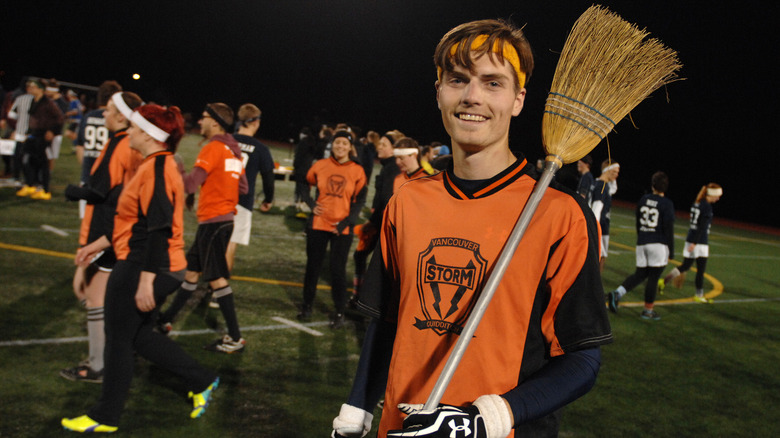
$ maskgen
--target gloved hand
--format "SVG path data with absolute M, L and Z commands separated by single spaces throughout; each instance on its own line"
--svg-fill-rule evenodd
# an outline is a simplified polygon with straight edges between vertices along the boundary
M 373 415 L 365 410 L 346 404 L 342 404 L 339 415 L 333 421 L 333 431 L 331 435 L 332 438 L 362 438 L 371 430 Z
M 193 208 L 195 203 L 195 196 L 193 192 L 192 194 L 188 194 L 185 199 L 185 204 L 186 208 L 191 212 Z
M 505 438 L 511 430 L 512 424 L 511 416 L 503 398 L 497 395 L 483 395 L 470 406 L 459 407 L 448 405 L 442 405 L 432 410 L 422 410 L 423 405 L 402 404 L 398 405 L 399 410 L 409 415 L 403 421 L 404 430 L 392 430 L 388 432 L 388 438 L 416 437 L 437 438 L 485 437 L 490 438 Z

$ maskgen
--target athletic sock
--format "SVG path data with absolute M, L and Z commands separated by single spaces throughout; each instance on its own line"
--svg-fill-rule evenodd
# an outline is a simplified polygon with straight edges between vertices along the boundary
M 241 337 L 239 326 L 236 315 L 232 289 L 229 285 L 222 288 L 215 290 L 213 296 L 216 298 L 223 316 L 230 336 L 234 341 L 238 341 Z
M 187 281 L 184 281 L 170 306 L 160 315 L 159 322 L 166 323 L 170 323 L 184 306 L 197 288 L 197 283 L 191 283 Z
M 698 297 L 702 297 L 704 296 L 704 292 L 703 289 L 697 289 L 696 292 L 696 296 Z
M 627 292 L 627 291 L 624 286 L 620 285 L 616 290 L 619 299 L 623 297 Z
M 104 317 L 104 307 L 87 307 L 87 324 L 89 347 L 89 366 L 95 371 L 101 371 L 104 366 L 103 356 L 105 344 Z

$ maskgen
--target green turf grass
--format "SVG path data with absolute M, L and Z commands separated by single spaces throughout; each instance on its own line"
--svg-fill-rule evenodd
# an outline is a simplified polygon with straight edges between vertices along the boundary
M 640 307 L 625 307 L 610 317 L 616 341 L 603 349 L 603 365 L 594 390 L 565 409 L 561 431 L 562 437 L 689 436 L 773 436 L 780 428 L 776 407 L 780 402 L 780 379 L 774 371 L 780 359 L 779 301 L 723 302 L 727 300 L 754 299 L 777 300 L 780 289 L 780 238 L 714 225 L 708 271 L 724 288 L 713 304 L 657 305 L 662 321 L 644 321 L 639 318 Z M 119 437 L 322 437 L 330 434 L 331 422 L 349 392 L 365 324 L 353 314 L 346 330 L 332 331 L 325 325 L 332 305 L 324 274 L 311 328 L 323 334 L 318 337 L 283 325 L 273 317 L 295 320 L 305 262 L 303 222 L 293 216 L 293 182 L 277 181 L 276 203 L 270 214 L 255 213 L 251 246 L 238 248 L 233 281 L 238 315 L 247 343 L 247 351 L 241 355 L 221 356 L 200 349 L 218 337 L 217 333 L 173 335 L 176 340 L 201 363 L 217 371 L 222 379 L 211 406 L 201 419 L 189 419 L 190 403 L 179 379 L 138 358 L 130 396 L 120 424 Z M 66 202 L 61 194 L 66 184 L 78 178 L 76 159 L 65 146 L 52 175 L 53 200 L 47 202 L 16 198 L 11 188 L 0 188 L 0 279 L 0 377 L 3 383 L 0 393 L 0 437 L 69 436 L 60 430 L 59 418 L 83 415 L 100 395 L 100 385 L 68 382 L 58 376 L 59 369 L 73 366 L 87 355 L 86 341 L 11 346 L 7 342 L 85 337 L 85 315 L 73 298 L 71 283 L 79 223 L 76 204 Z M 613 209 L 612 249 L 604 276 L 605 290 L 611 290 L 633 271 L 635 235 L 631 210 Z M 219 311 L 192 304 L 173 325 L 176 331 L 225 328 Z M 669 285 L 660 300 L 689 298 L 695 292 L 691 272 L 681 291 Z M 194 161 L 200 139 L 191 135 L 182 144 L 181 151 L 188 169 Z M 192 239 L 196 225 L 195 213 L 187 212 L 186 239 Z M 678 259 L 687 227 L 681 219 L 676 230 Z M 641 285 L 624 297 L 624 302 L 641 302 Z M 66 238 L 40 229 L 44 223 L 67 231 Z M 289 150 L 275 147 L 272 151 L 278 162 L 290 158 Z

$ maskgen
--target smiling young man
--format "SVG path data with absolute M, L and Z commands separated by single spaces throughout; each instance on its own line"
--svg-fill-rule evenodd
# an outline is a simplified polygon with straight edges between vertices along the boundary
M 442 173 L 406 182 L 389 202 L 385 213 L 380 241 L 385 276 L 381 306 L 382 324 L 367 334 L 352 393 L 333 423 L 334 436 L 364 436 L 371 428 L 372 395 L 386 380 L 385 401 L 378 433 L 381 437 L 522 436 L 557 436 L 561 408 L 586 393 L 593 386 L 600 364 L 600 345 L 612 342 L 598 266 L 598 234 L 596 222 L 581 197 L 554 184 L 548 189 L 495 294 L 437 409 L 421 411 L 494 265 L 535 184 L 532 167 L 523 156 L 511 153 L 508 138 L 511 119 L 521 113 L 533 64 L 530 47 L 521 30 L 503 21 L 483 20 L 460 25 L 444 35 L 433 56 L 439 73 L 435 93 L 444 124 L 451 137 L 453 164 Z M 392 349 L 378 347 L 389 339 L 394 339 Z

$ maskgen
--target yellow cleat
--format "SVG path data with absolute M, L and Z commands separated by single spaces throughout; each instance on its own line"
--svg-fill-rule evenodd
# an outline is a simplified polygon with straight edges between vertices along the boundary
M 51 192 L 47 192 L 42 189 L 36 189 L 30 196 L 31 199 L 40 200 L 50 200 L 52 196 Z
M 83 433 L 87 432 L 100 433 L 112 433 L 117 431 L 119 427 L 105 425 L 98 423 L 85 415 L 79 417 L 70 419 L 64 417 L 61 421 L 62 426 L 66 430 Z
M 663 294 L 664 293 L 665 285 L 666 284 L 664 279 L 662 277 L 660 280 L 659 278 L 657 285 L 657 289 L 659 294 Z
M 32 194 L 36 191 L 36 188 L 32 186 L 24 185 L 21 189 L 16 192 L 16 196 L 22 197 L 26 197 L 31 195 Z
M 219 386 L 219 376 L 203 392 L 195 394 L 190 391 L 188 395 L 193 401 L 193 409 L 191 412 L 190 417 L 194 419 L 200 417 L 205 411 L 209 404 L 212 397 L 212 392 Z
M 695 295 L 693 298 L 695 302 L 702 303 L 710 303 L 711 301 L 707 298 L 703 296 L 701 296 Z

